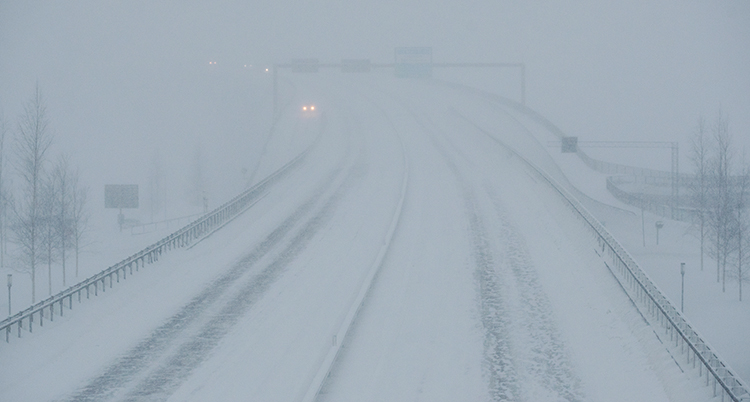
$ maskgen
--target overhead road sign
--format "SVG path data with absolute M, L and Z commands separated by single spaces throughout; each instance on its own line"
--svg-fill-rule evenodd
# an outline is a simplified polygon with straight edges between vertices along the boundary
M 126 209 L 132 209 L 139 208 L 139 204 L 138 185 L 132 184 L 134 185 L 105 185 L 105 208 Z
M 319 60 L 316 58 L 307 58 L 305 59 L 296 59 L 292 60 L 292 72 L 299 73 L 317 73 L 319 70 Z
M 396 47 L 395 52 L 394 69 L 396 77 L 403 78 L 428 78 L 432 76 L 432 47 Z
M 341 72 L 346 73 L 365 73 L 371 71 L 371 63 L 370 59 L 343 59 L 341 63 Z
M 576 153 L 577 151 L 578 137 L 563 137 L 562 140 L 561 152 L 564 153 Z

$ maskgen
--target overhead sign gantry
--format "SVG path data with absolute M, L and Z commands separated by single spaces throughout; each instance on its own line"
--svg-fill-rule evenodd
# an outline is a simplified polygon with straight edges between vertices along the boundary
M 521 98 L 521 104 L 525 104 L 525 63 L 435 63 L 432 58 L 433 52 L 431 47 L 396 47 L 394 53 L 394 63 L 373 63 L 368 59 L 345 59 L 338 63 L 320 63 L 317 58 L 309 58 L 293 59 L 291 63 L 273 64 L 273 117 L 277 117 L 278 107 L 278 72 L 283 69 L 288 69 L 295 73 L 316 73 L 323 69 L 338 69 L 343 73 L 368 73 L 375 69 L 385 69 L 392 68 L 396 77 L 401 78 L 431 78 L 434 68 L 469 68 L 516 69 L 520 72 Z

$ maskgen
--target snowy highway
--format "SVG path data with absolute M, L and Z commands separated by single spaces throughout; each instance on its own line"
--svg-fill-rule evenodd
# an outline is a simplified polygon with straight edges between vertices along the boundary
M 710 390 L 684 373 L 593 251 L 597 243 L 552 188 L 507 148 L 511 147 L 553 175 L 560 175 L 546 151 L 513 112 L 470 91 L 430 81 L 398 80 L 387 74 L 362 76 L 321 73 L 317 75 L 291 75 L 282 81 L 282 113 L 267 142 L 255 176 L 257 182 L 309 148 L 301 163 L 272 185 L 244 214 L 187 250 L 172 253 L 117 286 L 41 329 L 0 347 L 0 401 L 229 401 L 233 400 L 286 401 L 671 401 L 710 400 Z M 319 112 L 302 115 L 297 106 L 313 101 Z

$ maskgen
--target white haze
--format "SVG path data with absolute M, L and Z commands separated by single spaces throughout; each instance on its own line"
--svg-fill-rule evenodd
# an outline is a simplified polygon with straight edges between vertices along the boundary
M 0 103 L 11 126 L 38 82 L 47 101 L 55 141 L 53 153 L 69 152 L 92 191 L 92 206 L 101 213 L 104 183 L 140 183 L 143 207 L 150 165 L 157 151 L 163 160 L 172 216 L 191 211 L 180 206 L 189 182 L 190 164 L 199 148 L 205 163 L 212 207 L 233 195 L 244 183 L 260 155 L 260 148 L 270 126 L 271 78 L 263 71 L 273 63 L 303 57 L 315 57 L 326 63 L 346 58 L 368 58 L 376 62 L 392 62 L 394 46 L 433 46 L 435 62 L 524 62 L 527 67 L 527 103 L 569 133 L 585 140 L 653 140 L 681 142 L 683 170 L 686 163 L 687 139 L 700 115 L 712 119 L 720 109 L 728 118 L 737 144 L 750 145 L 750 4 L 745 1 L 575 1 L 374 1 L 370 2 L 292 1 L 260 2 L 133 1 L 19 2 L 4 0 L 0 2 Z M 516 100 L 520 96 L 517 75 L 512 71 L 470 72 L 474 82 Z M 634 152 L 632 164 L 642 163 Z

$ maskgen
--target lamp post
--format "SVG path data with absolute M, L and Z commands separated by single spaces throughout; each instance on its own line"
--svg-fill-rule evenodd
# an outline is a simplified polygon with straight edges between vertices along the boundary
M 664 225 L 663 221 L 658 221 L 655 223 L 656 231 L 656 245 L 659 245 L 659 232 L 664 226 Z
M 8 316 L 11 316 L 12 311 L 11 306 L 11 296 L 12 278 L 12 274 L 8 274 L 7 276 L 8 296 L 9 301 L 8 304 Z
M 684 287 L 685 267 L 685 262 L 681 263 L 681 312 L 684 312 Z

